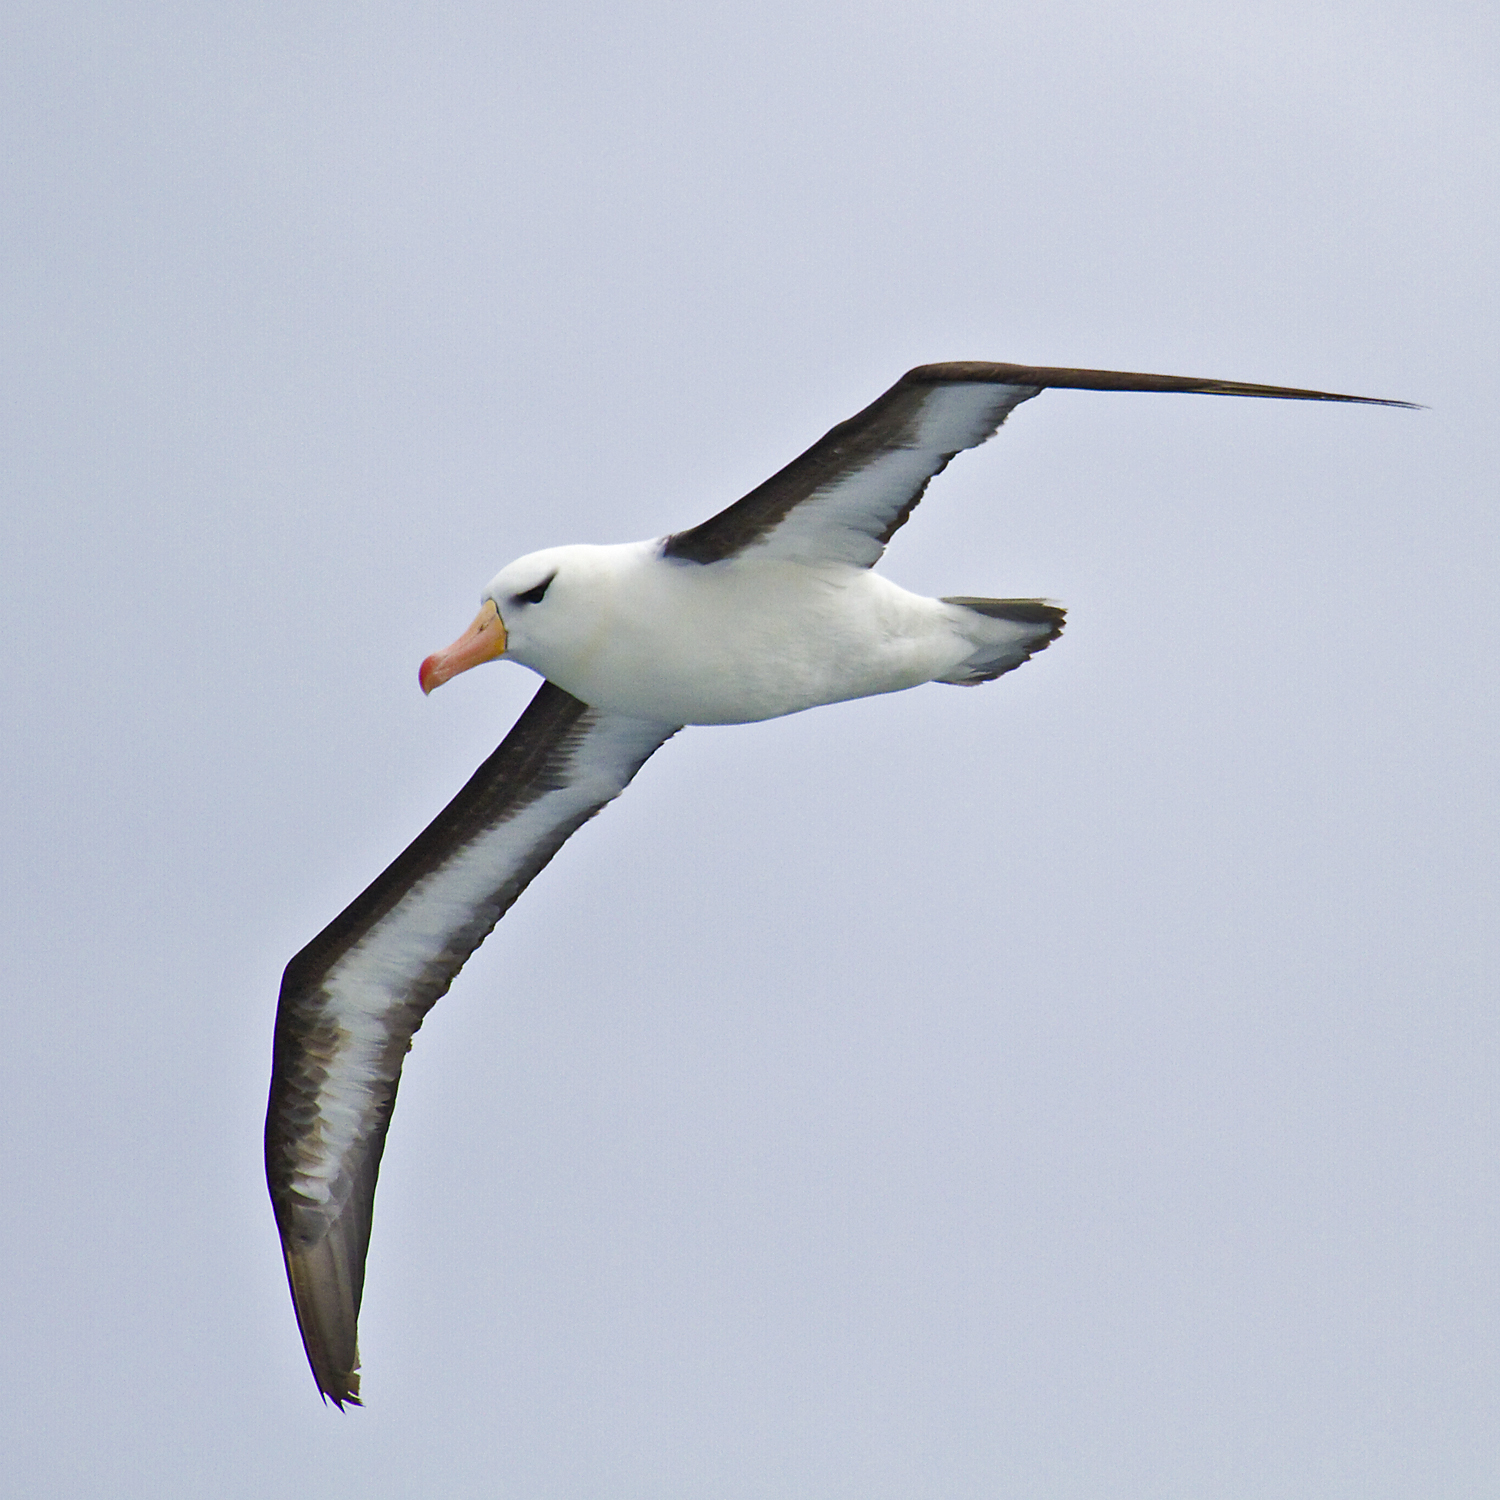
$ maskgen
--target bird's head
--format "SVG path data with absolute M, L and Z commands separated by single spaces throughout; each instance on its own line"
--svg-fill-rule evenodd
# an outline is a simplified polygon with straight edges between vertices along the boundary
M 503 658 L 517 661 L 547 675 L 551 660 L 578 647 L 577 634 L 591 612 L 578 606 L 593 593 L 590 553 L 605 550 L 566 545 L 529 554 L 504 567 L 482 592 L 480 611 L 466 632 L 449 647 L 426 658 L 418 671 L 423 693 L 428 693 L 460 673 L 483 662 Z

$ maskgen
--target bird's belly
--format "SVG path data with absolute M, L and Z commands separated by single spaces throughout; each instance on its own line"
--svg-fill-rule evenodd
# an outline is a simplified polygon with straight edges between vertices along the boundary
M 802 565 L 757 569 L 747 577 L 726 570 L 716 575 L 693 566 L 641 612 L 619 609 L 588 651 L 549 665 L 545 675 L 587 703 L 624 714 L 683 724 L 723 724 L 772 718 L 827 703 L 903 689 L 932 679 L 950 665 L 960 647 L 936 602 L 920 599 L 863 570 L 851 575 L 814 573 Z

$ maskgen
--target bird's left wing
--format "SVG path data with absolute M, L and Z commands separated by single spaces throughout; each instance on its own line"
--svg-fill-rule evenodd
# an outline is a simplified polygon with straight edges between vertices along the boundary
M 550 683 L 545 682 L 505 740 L 443 812 L 371 886 L 288 964 L 281 987 L 265 1143 L 267 1175 L 302 1337 L 319 1389 L 338 1404 L 358 1401 L 356 1332 L 376 1179 L 404 1058 L 421 1021 L 497 921 L 573 832 L 624 789 L 642 765 L 679 727 L 597 711 Z
M 1016 406 L 1047 388 L 1190 393 L 1406 406 L 1410 403 L 1240 382 L 1136 373 L 976 362 L 954 362 L 916 367 L 858 414 L 835 427 L 790 464 L 741 499 L 698 526 L 667 538 L 665 556 L 707 564 L 748 552 L 806 562 L 838 562 L 867 567 L 876 563 L 894 532 L 905 523 L 930 481 L 959 452 L 987 441 Z

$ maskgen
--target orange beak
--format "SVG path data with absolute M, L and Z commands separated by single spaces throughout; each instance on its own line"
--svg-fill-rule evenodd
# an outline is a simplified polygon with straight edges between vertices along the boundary
M 492 600 L 487 600 L 478 615 L 465 633 L 449 647 L 426 658 L 419 668 L 419 680 L 423 693 L 427 694 L 463 671 L 503 655 L 507 645 L 507 633 L 497 607 Z

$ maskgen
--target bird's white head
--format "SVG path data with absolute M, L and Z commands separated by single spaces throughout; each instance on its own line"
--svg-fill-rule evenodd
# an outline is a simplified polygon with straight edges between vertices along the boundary
M 510 658 L 547 676 L 557 662 L 586 649 L 599 628 L 602 600 L 608 595 L 607 580 L 613 571 L 607 557 L 615 548 L 575 545 L 551 548 L 526 555 L 503 568 L 482 592 L 480 612 L 461 638 L 422 662 L 418 678 L 425 693 L 483 661 Z

